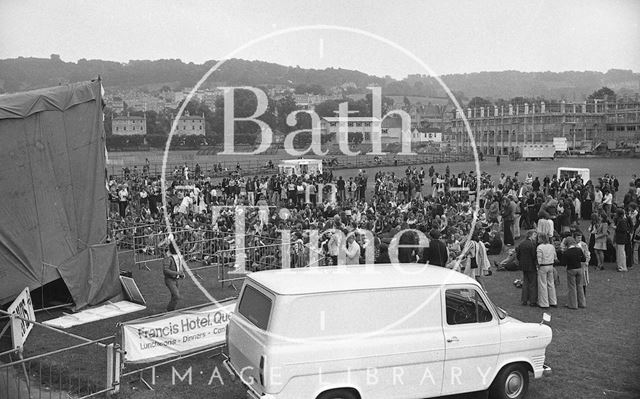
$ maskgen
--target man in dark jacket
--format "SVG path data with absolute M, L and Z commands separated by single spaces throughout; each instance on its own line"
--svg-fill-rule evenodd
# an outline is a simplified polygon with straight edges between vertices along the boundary
M 583 273 L 581 267 L 581 262 L 585 262 L 586 258 L 583 251 L 572 237 L 568 237 L 564 242 L 568 249 L 563 254 L 561 258 L 561 264 L 566 265 L 567 269 L 568 304 L 565 306 L 571 309 L 584 308 L 586 307 L 586 301 L 583 288 Z
M 521 300 L 522 305 L 537 306 L 537 271 L 536 234 L 535 230 L 528 230 L 526 239 L 516 248 L 516 256 L 521 269 L 523 273 L 523 282 Z
M 615 225 L 615 231 L 614 240 L 616 247 L 616 254 L 617 272 L 627 272 L 626 246 L 630 241 L 630 230 L 628 222 L 623 209 L 619 208 L 616 210 Z
M 431 240 L 429 242 L 429 247 L 423 248 L 422 261 L 431 265 L 441 266 L 444 267 L 448 259 L 448 252 L 446 244 L 440 240 L 440 234 L 437 230 L 433 229 L 430 233 Z
M 509 196 L 505 199 L 504 206 L 502 213 L 503 223 L 504 244 L 509 246 L 514 245 L 513 230 L 512 230 L 515 217 L 516 205 L 511 196 Z
M 168 248 L 167 255 L 163 261 L 163 271 L 165 282 L 165 284 L 169 290 L 171 295 L 171 299 L 167 306 L 167 312 L 170 312 L 176 309 L 178 302 L 181 298 L 178 281 L 185 278 L 184 269 L 184 265 L 182 257 L 178 254 L 177 245 L 172 239 L 169 243 Z

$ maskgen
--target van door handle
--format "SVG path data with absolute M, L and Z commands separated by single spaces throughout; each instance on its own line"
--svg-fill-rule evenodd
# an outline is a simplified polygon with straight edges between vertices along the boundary
M 448 338 L 446 341 L 449 343 L 454 342 L 458 342 L 459 340 L 458 338 L 454 336 L 455 337 Z

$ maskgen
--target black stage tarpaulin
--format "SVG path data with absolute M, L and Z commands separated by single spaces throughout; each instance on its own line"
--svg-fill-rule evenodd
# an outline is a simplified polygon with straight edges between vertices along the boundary
M 105 165 L 106 161 L 103 121 L 101 83 L 97 80 L 27 92 L 0 96 L 0 304 L 10 301 L 27 286 L 32 290 L 56 279 L 62 277 L 73 297 L 77 309 L 100 303 L 121 293 L 115 244 L 104 244 L 107 232 L 106 213 Z

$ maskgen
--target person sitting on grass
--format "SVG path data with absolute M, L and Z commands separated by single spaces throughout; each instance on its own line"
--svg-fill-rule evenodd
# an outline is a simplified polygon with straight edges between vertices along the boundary
M 494 265 L 498 271 L 515 271 L 520 270 L 519 264 L 517 258 L 515 249 L 509 249 L 507 252 L 507 257 L 500 262 L 494 261 Z
M 487 249 L 487 255 L 497 255 L 501 254 L 503 246 L 502 241 L 498 232 L 491 228 L 487 227 L 482 237 L 482 241 Z

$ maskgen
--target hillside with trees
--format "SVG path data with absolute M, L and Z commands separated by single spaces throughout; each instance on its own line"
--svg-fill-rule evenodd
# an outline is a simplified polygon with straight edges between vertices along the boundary
M 212 60 L 202 64 L 186 63 L 178 59 L 146 60 L 134 60 L 124 63 L 110 61 L 81 59 L 77 62 L 65 62 L 55 53 L 49 58 L 21 58 L 0 60 L 0 94 L 21 91 L 92 79 L 100 74 L 106 88 L 128 88 L 137 87 L 143 90 L 159 89 L 165 85 L 174 90 L 191 87 L 217 62 Z M 385 95 L 432 97 L 446 97 L 446 93 L 433 78 L 423 75 L 408 75 L 404 80 L 395 80 L 388 77 L 382 78 L 357 71 L 339 68 L 315 69 L 287 66 L 267 62 L 232 59 L 224 63 L 207 81 L 204 88 L 224 85 L 285 86 L 294 88 L 297 93 L 307 93 L 321 94 L 333 87 L 345 85 L 345 93 L 365 93 L 367 86 L 372 84 L 381 86 Z M 640 74 L 629 70 L 611 69 L 605 73 L 592 71 L 536 72 L 502 71 L 444 75 L 440 77 L 459 98 L 479 97 L 493 99 L 523 97 L 572 100 L 581 101 L 598 88 L 605 86 L 615 90 L 621 98 L 640 92 Z

